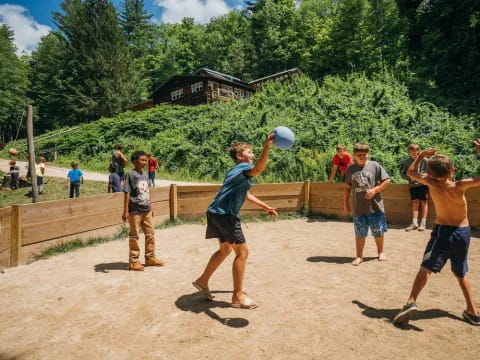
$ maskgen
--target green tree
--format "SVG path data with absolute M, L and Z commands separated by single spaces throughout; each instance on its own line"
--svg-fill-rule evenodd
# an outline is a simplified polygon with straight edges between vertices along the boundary
M 16 49 L 13 43 L 13 32 L 6 24 L 0 25 L 0 142 L 6 142 L 16 138 L 17 136 L 21 137 L 25 135 L 25 119 L 23 116 L 24 110 L 29 100 L 26 94 L 29 85 L 28 76 L 28 68 L 27 64 L 18 58 L 15 53 Z
M 299 18 L 294 0 L 258 0 L 254 3 L 250 2 L 248 8 L 250 13 L 249 17 L 251 22 L 253 42 L 256 50 L 256 55 L 257 65 L 255 71 L 255 76 L 264 76 L 290 68 L 295 67 L 299 65 L 299 58 L 301 53 L 298 29 Z
M 63 43 L 59 32 L 53 32 L 43 37 L 36 51 L 33 52 L 30 60 L 31 74 L 31 95 L 36 110 L 35 113 L 39 120 L 34 123 L 36 132 L 44 132 L 44 131 L 75 123 L 75 117 L 67 109 L 68 97 L 70 92 L 69 85 L 72 80 L 71 73 L 67 66 L 67 62 L 64 43 Z
M 67 56 L 67 67 L 71 71 L 70 93 L 66 100 L 69 109 L 77 118 L 79 122 L 95 120 L 102 116 L 111 116 L 124 110 L 141 98 L 139 87 L 139 73 L 125 43 L 125 41 L 114 6 L 109 0 L 64 0 L 61 5 L 64 13 L 54 12 L 54 20 L 61 32 Z
M 397 0 L 401 13 L 408 22 L 408 44 L 410 55 L 414 60 L 417 68 L 424 77 L 434 79 L 438 85 L 452 92 L 469 97 L 471 102 L 478 106 L 480 99 L 480 2 L 476 0 L 453 1 L 443 0 L 432 0 L 428 1 L 414 0 Z

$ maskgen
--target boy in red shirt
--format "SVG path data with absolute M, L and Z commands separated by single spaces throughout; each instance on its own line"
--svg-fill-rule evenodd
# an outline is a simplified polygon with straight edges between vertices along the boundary
M 155 187 L 155 173 L 156 169 L 158 166 L 158 161 L 153 157 L 154 156 L 150 153 L 147 154 L 148 164 L 148 186 L 151 187 Z
M 337 169 L 339 169 L 341 174 L 342 180 L 343 182 L 343 177 L 348 167 L 353 164 L 353 159 L 352 155 L 347 152 L 345 145 L 337 145 L 336 150 L 336 155 L 332 159 L 332 164 L 333 164 L 331 172 L 329 178 L 327 182 L 332 182 L 337 172 Z

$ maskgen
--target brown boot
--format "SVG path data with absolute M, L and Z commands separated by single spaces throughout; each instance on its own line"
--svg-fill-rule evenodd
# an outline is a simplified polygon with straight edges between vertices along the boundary
M 163 261 L 159 259 L 154 256 L 150 257 L 145 259 L 145 266 L 164 266 L 164 262 Z
M 129 263 L 129 267 L 128 268 L 129 270 L 138 271 L 144 271 L 144 267 L 141 263 L 137 262 L 132 262 L 134 263 Z

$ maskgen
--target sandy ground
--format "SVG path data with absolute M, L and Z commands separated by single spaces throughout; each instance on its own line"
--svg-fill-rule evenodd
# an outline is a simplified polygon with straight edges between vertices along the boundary
M 232 286 L 231 269 L 233 255 L 219 268 L 210 285 L 216 296 L 215 301 L 204 300 L 190 284 L 199 275 L 216 246 L 215 240 L 203 240 L 204 225 L 187 225 L 156 231 L 157 253 L 168 264 L 161 268 L 146 268 L 145 272 L 127 272 L 127 240 L 122 240 L 61 255 L 16 268 L 7 269 L 0 277 L 0 359 L 243 359 L 478 359 L 480 328 L 469 325 L 461 319 L 464 303 L 463 296 L 447 265 L 442 273 L 433 276 L 418 301 L 421 311 L 408 327 L 401 329 L 392 326 L 391 320 L 406 299 L 430 232 L 405 233 L 402 229 L 391 229 L 386 236 L 387 262 L 377 262 L 373 238 L 367 241 L 366 262 L 357 268 L 350 265 L 354 252 L 353 228 L 350 223 L 298 219 L 243 225 L 250 251 L 245 282 L 247 293 L 261 304 L 256 310 L 242 310 L 229 307 Z M 470 274 L 476 295 L 476 305 L 480 306 L 480 238 L 473 237 L 470 249 Z
M 47 163 L 46 167 L 46 171 L 45 175 L 52 177 L 59 177 L 66 178 L 67 174 L 70 169 L 57 167 L 52 166 Z M 82 170 L 85 180 L 89 180 L 102 181 L 108 182 L 109 176 L 108 174 L 104 174 Z M 156 186 L 168 186 L 171 184 L 186 185 L 199 184 L 197 183 L 172 180 L 156 179 L 155 182 Z M 10 160 L 0 159 L 0 171 L 8 172 L 10 167 L 8 163 Z M 26 175 L 27 170 L 27 162 L 21 161 L 17 161 L 17 165 L 19 165 L 20 169 L 21 175 Z

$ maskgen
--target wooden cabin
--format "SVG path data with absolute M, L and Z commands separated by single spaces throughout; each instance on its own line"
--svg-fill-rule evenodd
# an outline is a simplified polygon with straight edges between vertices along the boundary
M 226 74 L 221 73 L 205 68 L 201 68 L 191 75 L 176 75 L 172 77 L 155 90 L 153 94 L 153 104 L 169 103 L 183 105 L 192 105 L 207 104 L 218 101 L 228 101 L 233 99 L 250 97 L 255 91 L 247 82 Z
M 219 101 L 229 101 L 233 99 L 248 98 L 254 94 L 257 88 L 266 83 L 273 81 L 285 81 L 301 74 L 301 70 L 297 68 L 292 69 L 281 72 L 249 82 L 246 82 L 238 78 L 206 68 L 201 68 L 191 75 L 175 75 L 166 81 L 158 88 L 153 93 L 152 99 L 140 104 L 136 104 L 128 109 L 134 111 L 140 111 L 161 104 L 196 105 L 213 103 Z

